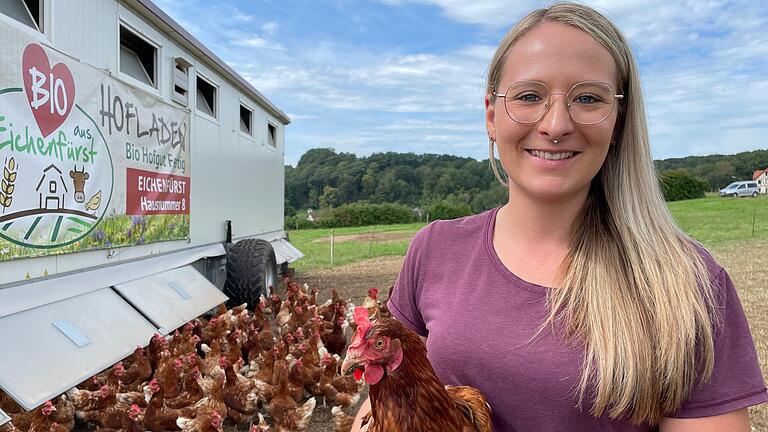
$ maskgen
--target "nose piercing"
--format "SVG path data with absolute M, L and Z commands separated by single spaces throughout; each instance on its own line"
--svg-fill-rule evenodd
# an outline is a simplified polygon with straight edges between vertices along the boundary
M 553 139 L 553 143 L 556 144 L 558 143 L 558 140 L 557 139 Z

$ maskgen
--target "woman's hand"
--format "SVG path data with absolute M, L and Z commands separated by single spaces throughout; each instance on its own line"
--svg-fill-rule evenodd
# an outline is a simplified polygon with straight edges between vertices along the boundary
M 373 422 L 373 418 L 369 418 L 368 423 L 364 426 L 361 427 L 362 420 L 365 416 L 371 412 L 371 407 L 370 400 L 368 397 L 363 403 L 358 411 L 352 426 L 350 432 L 364 432 L 368 430 Z

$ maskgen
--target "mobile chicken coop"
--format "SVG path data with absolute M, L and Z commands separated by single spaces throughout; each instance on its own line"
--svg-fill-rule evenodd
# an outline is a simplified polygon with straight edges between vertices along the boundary
M 0 336 L 0 387 L 28 411 L 130 354 L 137 345 L 146 345 L 155 332 L 166 334 L 227 299 L 252 301 L 277 283 L 277 269 L 303 255 L 288 243 L 283 226 L 284 184 L 284 129 L 290 118 L 149 0 L 7 0 L 0 2 L 0 164 Z

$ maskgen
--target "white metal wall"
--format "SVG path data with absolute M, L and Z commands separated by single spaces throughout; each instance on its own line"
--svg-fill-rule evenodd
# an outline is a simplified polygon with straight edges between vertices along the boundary
M 45 0 L 45 33 L 41 39 L 62 52 L 96 67 L 111 71 L 113 76 L 168 101 L 172 101 L 172 74 L 174 57 L 183 57 L 193 65 L 189 74 L 189 107 L 192 112 L 190 137 L 191 203 L 191 242 L 175 241 L 116 249 L 111 251 L 102 250 L 0 263 L 0 284 L 98 265 L 108 264 L 189 247 L 223 241 L 225 233 L 224 220 L 233 220 L 233 237 L 238 238 L 283 230 L 284 180 L 284 125 L 223 77 L 213 71 L 134 11 L 115 0 Z M 119 72 L 119 24 L 121 20 L 158 46 L 158 89 L 151 88 Z M 196 111 L 196 71 L 218 86 L 218 114 L 215 120 Z M 239 123 L 240 100 L 253 110 L 252 138 L 241 133 Z M 277 148 L 269 146 L 267 140 L 268 120 L 276 127 Z M 24 26 L 5 16 L 0 16 L 0 25 L 17 25 L 21 30 Z

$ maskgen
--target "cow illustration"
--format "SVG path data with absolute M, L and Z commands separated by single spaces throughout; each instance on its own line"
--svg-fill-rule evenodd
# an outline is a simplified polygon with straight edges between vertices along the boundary
M 73 180 L 74 188 L 75 191 L 74 196 L 76 203 L 83 203 L 85 200 L 84 188 L 85 182 L 89 177 L 89 174 L 85 170 L 84 165 L 82 170 L 78 171 L 75 165 L 74 170 L 69 171 L 70 176 Z

